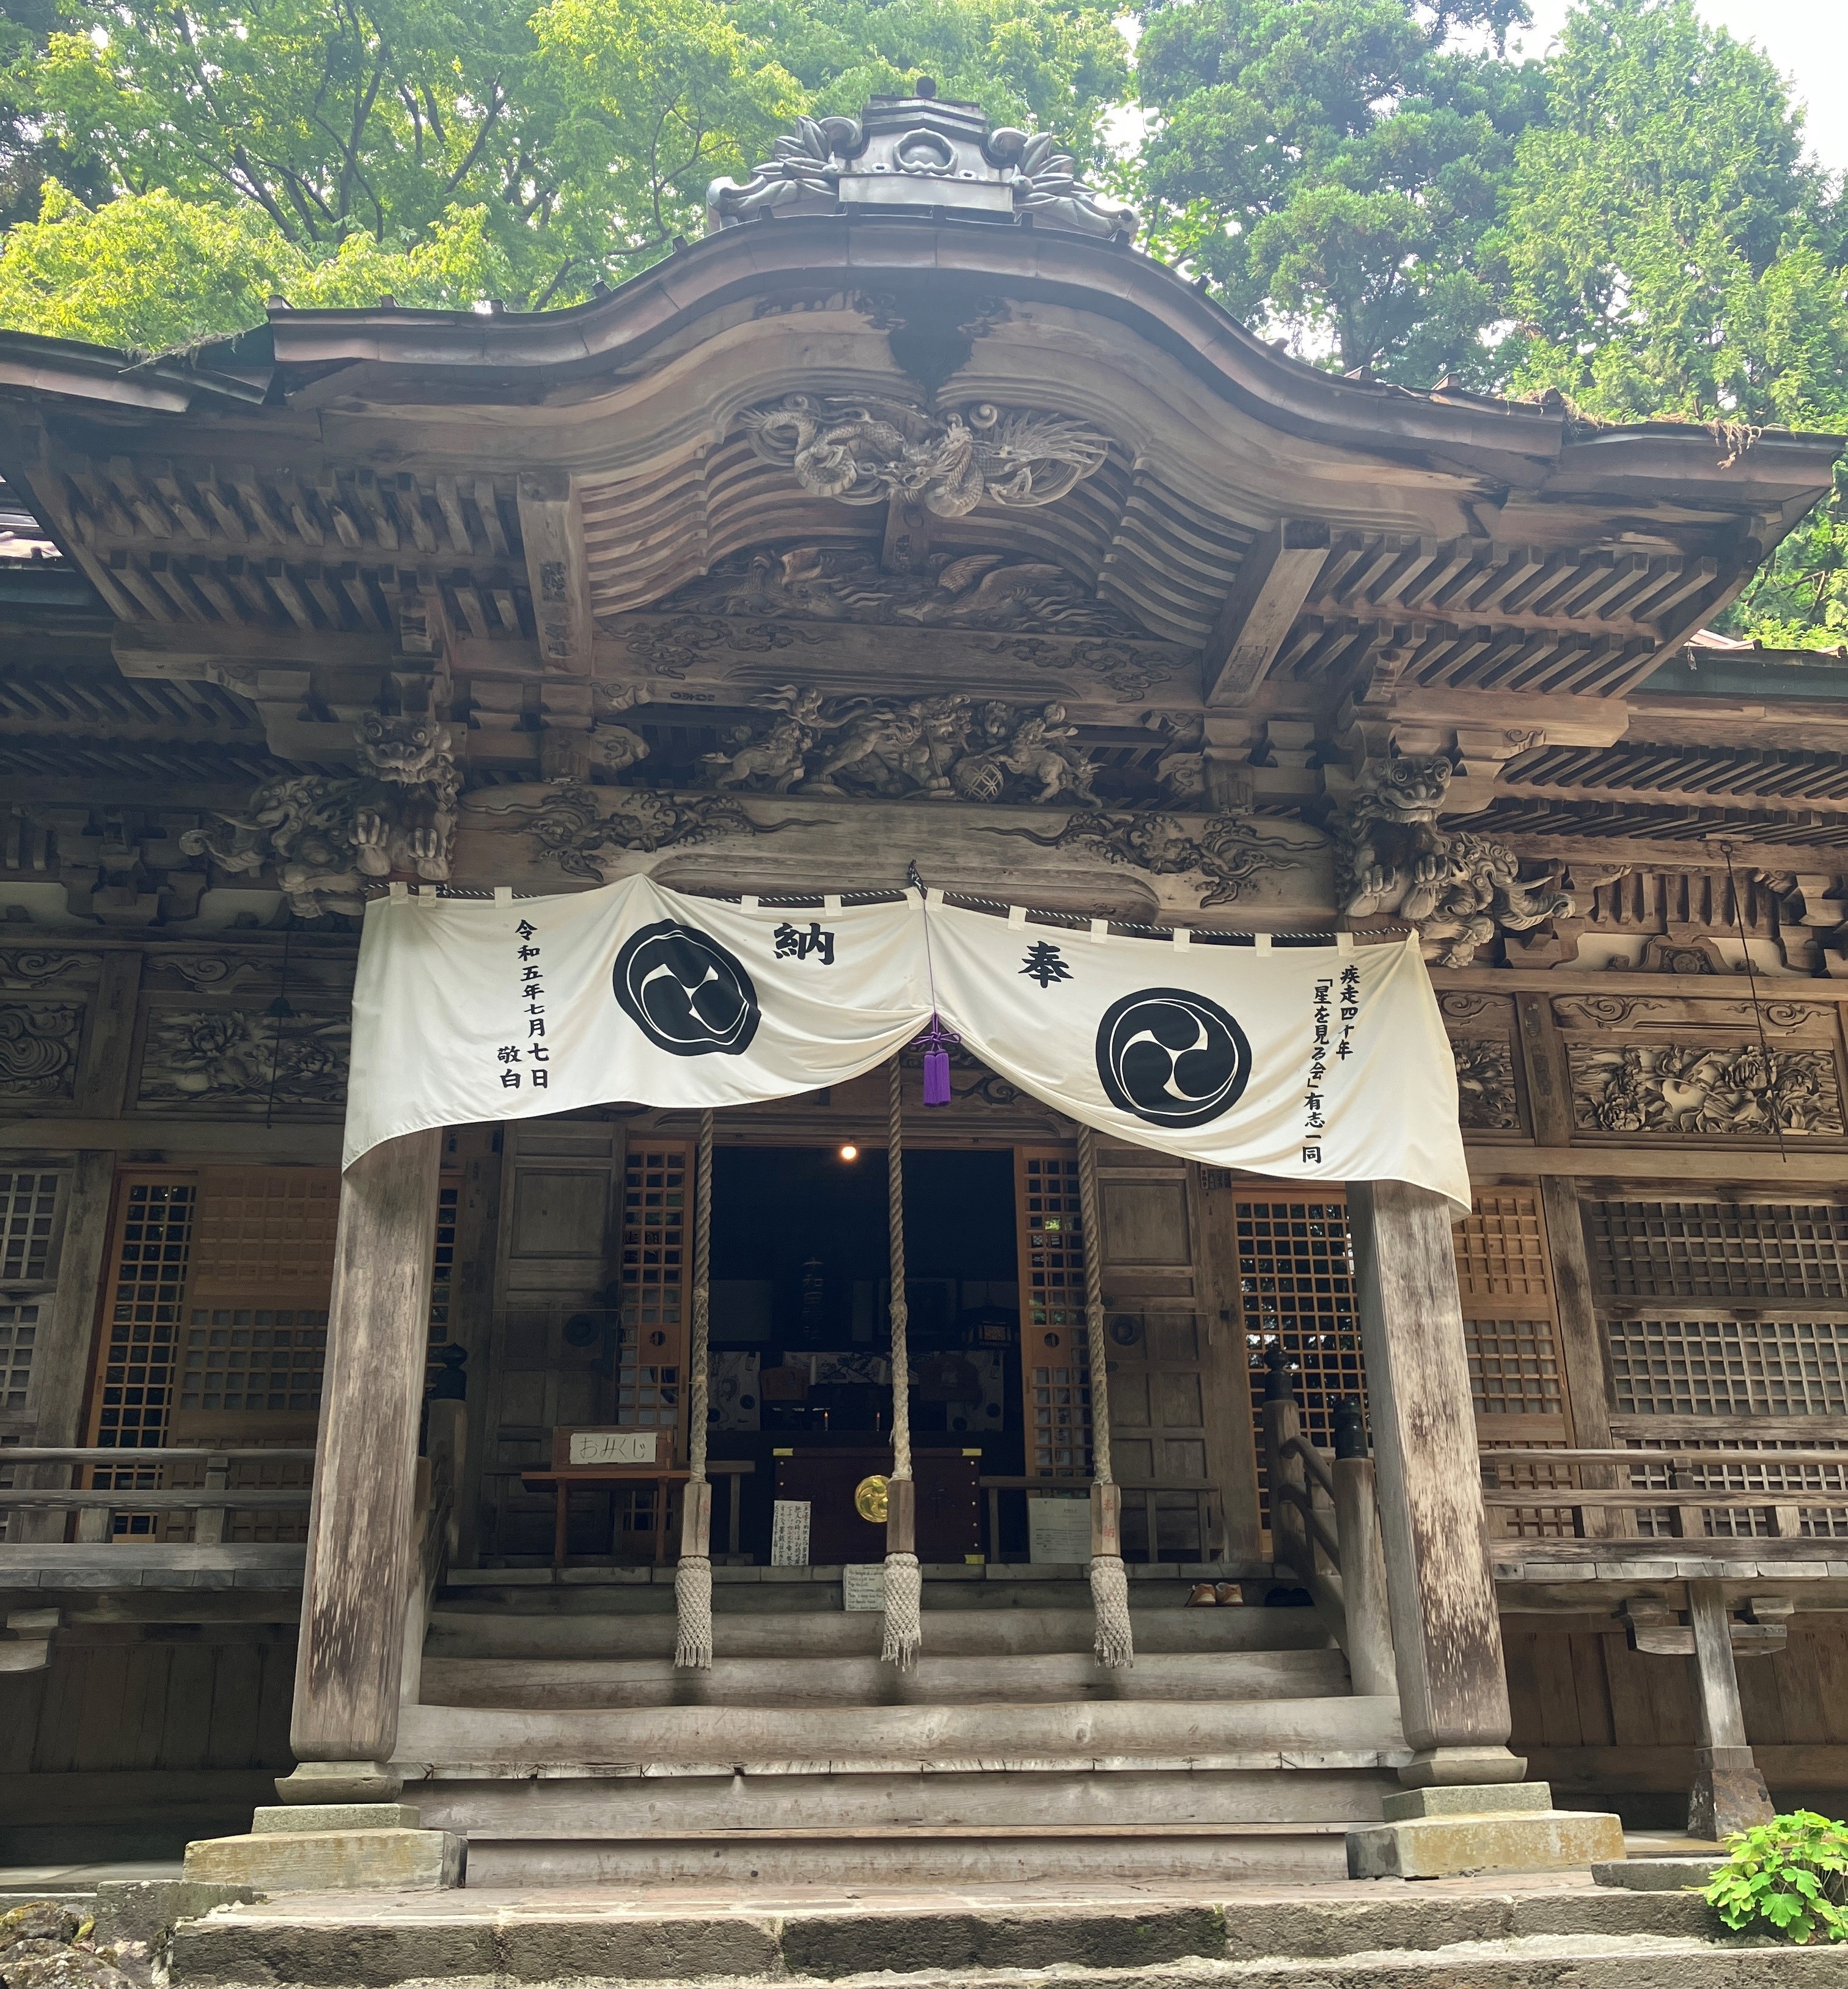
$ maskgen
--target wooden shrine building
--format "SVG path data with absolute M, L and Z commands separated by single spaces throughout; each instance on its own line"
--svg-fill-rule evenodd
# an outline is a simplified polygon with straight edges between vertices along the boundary
M 164 357 L 0 335 L 0 1845 L 15 1857 L 154 1855 L 246 1831 L 280 1778 L 333 1849 L 361 1803 L 480 1882 L 852 1875 L 874 1845 L 887 1874 L 1341 1873 L 1348 1833 L 1461 1814 L 1486 1864 L 1571 1861 L 1628 1821 L 1723 1828 L 1772 1799 L 1840 1811 L 1848 1786 L 1848 657 L 1768 653 L 1702 634 L 1829 484 L 1836 439 L 1670 423 L 1602 428 L 1561 405 L 1333 377 L 1260 341 L 1135 244 L 1138 221 L 1035 139 L 925 95 L 802 126 L 747 185 L 715 186 L 707 234 L 610 294 L 544 314 L 285 309 L 242 336 Z M 698 1171 L 694 1116 L 624 1106 L 418 1134 L 339 1172 L 359 918 L 382 889 L 558 893 L 643 872 L 682 892 L 785 900 L 799 938 L 839 893 L 902 888 L 912 870 L 955 900 L 1029 906 L 1023 950 L 1074 929 L 1421 935 L 1454 1049 L 1475 1206 L 1461 1218 L 1423 1189 L 1243 1177 L 1103 1140 L 1086 1225 L 1074 1129 L 960 1052 L 941 1110 L 901 1071 L 924 1655 L 913 1672 L 885 1666 L 855 1575 L 884 1550 L 868 1486 L 890 1453 L 884 1076 L 717 1116 L 709 1183 L 714 1669 L 672 1666 Z M 1070 1493 L 1088 1472 L 1086 1271 L 1100 1288 L 1137 1665 L 1098 1667 Z M 654 1473 L 603 1470 L 577 1437 L 655 1432 Z

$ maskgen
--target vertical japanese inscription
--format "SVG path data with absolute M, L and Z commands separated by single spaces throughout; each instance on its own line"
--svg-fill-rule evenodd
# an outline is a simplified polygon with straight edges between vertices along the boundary
M 500 1045 L 497 1052 L 502 1086 L 517 1091 L 526 1081 L 533 1089 L 549 1089 L 549 1048 L 546 1042 L 546 1014 L 541 949 L 534 944 L 537 932 L 530 921 L 523 919 L 516 928 L 515 964 L 518 976 L 518 995 L 527 1025 L 526 1041 Z

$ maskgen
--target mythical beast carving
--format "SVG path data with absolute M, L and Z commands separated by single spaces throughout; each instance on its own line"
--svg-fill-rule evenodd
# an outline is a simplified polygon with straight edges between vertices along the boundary
M 363 911 L 366 879 L 409 873 L 429 882 L 446 879 L 461 781 L 448 727 L 430 719 L 368 713 L 354 731 L 358 772 L 354 776 L 288 776 L 259 786 L 242 815 L 220 815 L 218 826 L 186 831 L 179 840 L 188 854 L 206 854 L 222 869 L 244 874 L 272 868 L 292 911 L 303 918 Z
M 738 418 L 760 458 L 790 469 L 805 490 L 849 504 L 870 506 L 898 496 L 944 518 L 964 517 L 985 500 L 1006 508 L 1037 507 L 1055 502 L 1103 466 L 1109 452 L 1107 439 L 1070 417 L 977 405 L 937 415 L 905 403 L 795 393 L 775 404 L 745 409 Z
M 1352 798 L 1335 811 L 1328 825 L 1335 852 L 1337 900 L 1346 917 L 1395 914 L 1421 927 L 1432 940 L 1448 942 L 1438 963 L 1450 967 L 1466 966 L 1498 930 L 1522 931 L 1575 910 L 1571 896 L 1519 878 L 1519 859 L 1506 845 L 1471 832 L 1444 830 L 1437 822 L 1453 773 L 1449 757 L 1436 754 L 1394 755 L 1368 765 Z

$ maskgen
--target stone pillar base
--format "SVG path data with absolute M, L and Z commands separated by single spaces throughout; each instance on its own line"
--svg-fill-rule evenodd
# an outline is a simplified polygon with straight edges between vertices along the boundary
M 1477 1786 L 1428 1785 L 1384 1798 L 1382 1824 L 1357 1828 L 1346 1833 L 1349 1875 L 1355 1878 L 1429 1879 L 1481 1872 L 1583 1869 L 1596 1862 L 1622 1859 L 1625 1855 L 1621 1821 L 1614 1814 L 1557 1811 L 1546 1783 L 1501 1783 Z
M 388 1764 L 368 1760 L 302 1761 L 289 1776 L 278 1779 L 275 1785 L 280 1801 L 285 1804 L 313 1805 L 389 1804 L 395 1802 L 403 1787 L 402 1772 Z
M 249 1835 L 193 1842 L 186 1846 L 183 1870 L 186 1880 L 248 1886 L 262 1892 L 439 1889 L 464 1883 L 467 1841 L 456 1834 L 421 1829 L 416 1808 L 385 1802 L 315 1804 L 293 1804 L 256 1809 Z
M 1750 1747 L 1696 1748 L 1694 1777 L 1690 1789 L 1687 1831 L 1689 1836 L 1719 1842 L 1730 1835 L 1770 1821 L 1776 1811 Z

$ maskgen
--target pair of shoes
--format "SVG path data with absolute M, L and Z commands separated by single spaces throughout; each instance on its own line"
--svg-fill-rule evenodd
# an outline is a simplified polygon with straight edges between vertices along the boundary
M 1243 1601 L 1242 1589 L 1239 1584 L 1228 1582 L 1200 1583 L 1193 1587 L 1184 1606 L 1196 1607 L 1239 1604 Z

